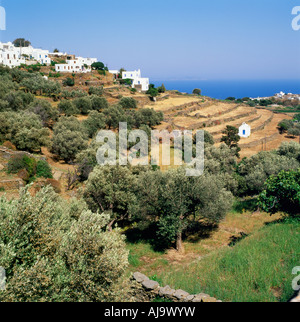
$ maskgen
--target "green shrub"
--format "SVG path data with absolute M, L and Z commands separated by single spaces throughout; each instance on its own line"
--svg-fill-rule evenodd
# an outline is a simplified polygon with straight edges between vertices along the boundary
M 102 96 L 103 94 L 103 86 L 98 87 L 94 87 L 92 85 L 89 89 L 89 95 L 93 95 Z
M 136 100 L 130 97 L 123 97 L 120 101 L 119 103 L 122 108 L 127 109 L 135 109 L 137 108 L 137 104 Z
M 66 86 L 73 87 L 75 84 L 75 80 L 69 77 L 67 78 L 63 81 L 63 85 Z
M 50 166 L 47 162 L 48 161 L 40 160 L 37 162 L 36 171 L 36 176 L 39 177 L 49 178 L 53 178 L 52 171 L 51 167 Z
M 34 176 L 36 172 L 36 166 L 37 164 L 35 159 L 33 158 L 31 158 L 26 155 L 22 154 L 19 154 L 14 156 L 9 160 L 8 165 L 8 172 L 11 173 L 17 173 L 21 170 L 26 169 L 27 173 L 28 171 L 29 176 Z
M 125 243 L 125 238 L 119 231 L 107 232 L 106 227 L 110 219 L 108 215 L 90 212 L 83 201 L 73 200 L 69 203 L 59 197 L 52 188 L 47 186 L 32 196 L 27 189 L 21 189 L 20 198 L 10 201 L 5 198 L 0 198 L 0 234 L 1 248 L 0 265 L 6 269 L 6 290 L 0 293 L 0 302 L 114 302 L 130 300 L 128 283 L 125 283 L 125 273 L 128 266 L 128 254 Z

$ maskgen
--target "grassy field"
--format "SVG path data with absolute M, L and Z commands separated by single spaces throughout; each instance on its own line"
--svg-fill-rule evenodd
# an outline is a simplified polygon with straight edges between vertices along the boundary
M 294 277 L 291 273 L 294 266 L 299 266 L 300 250 L 299 238 L 300 236 L 300 223 L 290 223 L 287 222 L 270 224 L 239 243 L 234 247 L 220 251 L 196 263 L 173 272 L 158 274 L 160 280 L 165 284 L 177 288 L 181 288 L 193 294 L 204 292 L 224 301 L 247 302 L 276 302 L 281 301 L 285 302 L 289 300 L 293 294 L 291 284 Z
M 274 217 L 261 213 L 251 213 L 244 210 L 240 204 L 236 204 L 233 212 L 228 215 L 218 228 L 204 230 L 198 235 L 190 235 L 185 242 L 186 254 L 182 255 L 178 254 L 173 249 L 165 252 L 158 252 L 154 250 L 149 242 L 144 240 L 128 243 L 128 247 L 130 251 L 130 271 L 140 271 L 164 285 L 168 285 L 176 289 L 180 288 L 192 294 L 206 293 L 223 301 L 246 302 L 287 302 L 293 294 L 291 284 L 293 277 L 292 270 L 295 266 L 299 266 L 300 250 L 299 236 L 300 232 L 300 221 L 294 222 L 281 220 L 280 214 Z

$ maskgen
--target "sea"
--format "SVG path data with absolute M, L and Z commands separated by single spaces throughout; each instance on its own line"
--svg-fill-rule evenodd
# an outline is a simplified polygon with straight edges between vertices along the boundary
M 225 99 L 229 97 L 241 98 L 248 97 L 254 98 L 261 97 L 269 97 L 281 91 L 287 93 L 300 94 L 300 80 L 178 80 L 166 81 L 159 80 L 155 81 L 151 81 L 156 87 L 161 86 L 162 82 L 164 84 L 167 90 L 177 90 L 186 93 L 191 94 L 196 87 L 202 90 L 202 95 L 218 99 Z

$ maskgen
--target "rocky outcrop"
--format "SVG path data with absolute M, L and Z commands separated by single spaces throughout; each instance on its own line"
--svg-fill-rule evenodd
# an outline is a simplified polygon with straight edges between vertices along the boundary
M 159 283 L 151 280 L 146 276 L 141 273 L 137 272 L 132 275 L 132 279 L 135 297 L 140 301 L 147 302 L 152 300 L 158 297 L 175 302 L 189 302 L 193 303 L 200 302 L 222 302 L 208 295 L 203 293 L 192 295 L 181 289 L 176 290 L 171 288 L 170 286 L 160 287 Z

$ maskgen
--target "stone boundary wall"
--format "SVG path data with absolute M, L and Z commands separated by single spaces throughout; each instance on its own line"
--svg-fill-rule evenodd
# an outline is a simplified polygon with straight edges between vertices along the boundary
M 256 111 L 252 111 L 247 113 L 241 114 L 239 114 L 233 117 L 221 119 L 212 121 L 213 120 L 209 120 L 202 122 L 197 123 L 192 125 L 193 126 L 188 127 L 188 130 L 201 129 L 205 126 L 208 127 L 206 126 L 212 127 L 210 126 L 215 126 L 229 122 L 230 122 L 243 118 L 253 115 L 257 113 Z
M 247 124 L 253 123 L 254 122 L 260 119 L 261 119 L 262 116 L 261 115 L 257 115 L 256 117 L 247 121 Z M 213 132 L 210 132 L 210 134 L 214 136 L 217 135 L 222 134 L 224 130 L 224 129 L 221 130 Z M 238 126 L 237 123 L 236 126 Z
M 197 113 L 197 114 L 193 116 L 189 115 L 191 117 L 200 119 L 198 118 L 204 118 L 208 119 L 217 117 L 221 117 L 222 116 L 230 113 L 238 109 L 241 105 L 235 105 L 235 106 L 222 112 L 214 113 L 216 114 L 211 114 L 210 116 L 202 115 L 199 113 Z M 256 112 L 257 114 L 257 111 Z
M 271 123 L 274 117 L 274 114 L 262 124 L 259 126 L 253 129 L 251 129 L 251 133 L 254 133 L 264 129 L 265 127 L 266 126 Z M 240 147 L 252 147 L 257 145 L 262 141 L 260 140 L 256 140 L 258 141 L 254 141 L 249 144 L 240 145 Z M 277 133 L 273 135 L 267 138 L 267 139 L 270 138 L 270 140 L 266 142 L 272 141 L 275 138 L 273 137 L 280 135 Z M 217 143 L 221 142 L 221 138 L 219 138 L 214 141 Z M 251 144 L 255 144 L 250 146 L 247 146 Z M 265 140 L 265 138 L 261 139 L 264 140 Z
M 239 146 L 242 148 L 250 148 L 254 147 L 258 145 L 266 142 L 267 143 L 272 141 L 278 137 L 280 135 L 277 133 L 274 134 L 266 138 L 263 138 L 252 142 L 247 144 L 240 144 Z
M 173 110 L 174 113 L 173 114 L 177 114 L 178 117 L 179 116 L 189 116 L 190 113 L 200 110 L 204 109 L 213 105 L 214 105 L 214 103 L 210 101 L 206 102 L 193 102 L 195 103 L 191 105 L 192 107 L 193 108 L 185 109 L 182 110 L 182 105 L 178 107 L 181 108 L 181 110 L 177 113 L 177 110 Z M 190 102 L 189 104 L 191 104 Z
M 146 299 L 149 301 L 151 301 L 158 297 L 175 302 L 188 302 L 192 303 L 203 302 L 222 302 L 208 295 L 203 293 L 195 295 L 192 295 L 182 290 L 176 290 L 172 289 L 168 286 L 160 287 L 159 283 L 150 279 L 142 273 L 137 272 L 132 275 L 132 279 L 136 284 L 136 290 L 139 294 L 139 298 Z
M 178 106 L 174 106 L 167 110 L 162 111 L 166 114 L 169 114 L 173 112 L 175 112 L 172 114 L 176 114 L 181 115 L 178 113 L 182 113 L 180 111 L 184 110 L 189 107 L 193 107 L 197 109 L 196 110 L 200 108 L 198 107 L 208 107 L 213 104 L 210 102 L 206 102 L 194 101 L 192 102 L 186 103 Z M 186 111 L 183 111 L 183 113 L 186 113 Z M 205 106 L 203 106 L 207 104 L 209 105 Z M 195 106 L 196 104 L 197 106 L 197 107 Z
M 14 190 L 18 190 L 23 187 L 24 187 L 24 182 L 20 179 L 12 179 L 10 180 L 1 180 L 0 183 L 0 190 L 1 188 L 4 189 L 6 191 Z
M 12 157 L 16 155 L 24 155 L 24 154 L 28 156 L 29 157 L 33 158 L 46 160 L 46 158 L 44 157 L 40 157 L 34 156 L 34 155 L 24 151 L 14 151 L 7 148 L 3 146 L 0 146 L 0 157 L 4 159 L 8 160 Z

